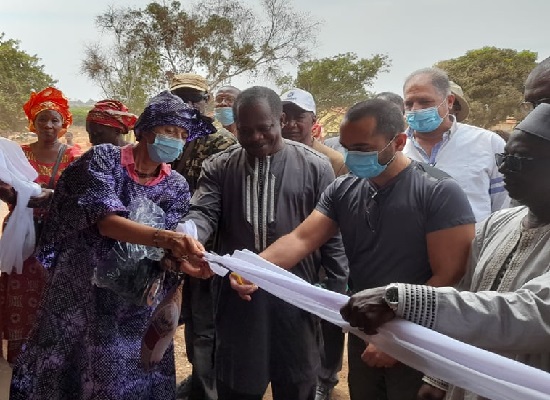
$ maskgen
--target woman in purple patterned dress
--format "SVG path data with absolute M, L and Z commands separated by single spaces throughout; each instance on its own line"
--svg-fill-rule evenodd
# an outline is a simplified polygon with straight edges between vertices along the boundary
M 50 274 L 34 327 L 14 367 L 10 399 L 121 399 L 130 400 L 154 399 L 165 400 L 175 398 L 175 371 L 173 347 L 168 350 L 159 364 L 149 372 L 143 371 L 140 362 L 140 344 L 154 307 L 134 305 L 111 290 L 92 285 L 93 271 L 107 256 L 117 241 L 164 248 L 175 260 L 201 254 L 200 245 L 189 237 L 172 231 L 188 210 L 190 197 L 187 183 L 181 175 L 171 171 L 168 164 L 180 155 L 185 141 L 211 133 L 216 130 L 194 110 L 168 92 L 163 92 L 151 100 L 135 126 L 138 145 L 121 148 L 108 144 L 95 146 L 65 170 L 56 187 L 49 220 L 44 229 L 37 256 Z M 138 198 L 150 199 L 165 212 L 165 230 L 152 228 L 127 219 L 129 203 Z M 191 268 L 189 262 L 172 263 L 180 270 L 200 277 L 203 271 Z M 167 272 L 163 288 L 164 296 L 177 279 Z

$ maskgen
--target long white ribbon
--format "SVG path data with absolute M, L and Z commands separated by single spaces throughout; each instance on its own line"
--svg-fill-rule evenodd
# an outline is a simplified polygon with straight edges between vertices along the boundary
M 35 232 L 33 218 L 33 210 L 27 207 L 28 201 L 32 196 L 38 196 L 41 192 L 40 186 L 32 181 L 39 175 L 30 164 L 20 146 L 16 143 L 4 138 L 0 138 L 0 180 L 14 187 L 17 194 L 17 203 L 0 239 L 0 272 L 11 273 L 13 269 L 18 273 L 22 273 L 23 261 L 33 253 L 35 246 Z
M 235 272 L 264 290 L 285 301 L 335 324 L 352 333 L 369 341 L 391 356 L 408 365 L 427 374 L 491 399 L 498 400 L 550 400 L 550 374 L 518 362 L 458 341 L 408 321 L 394 320 L 381 327 L 378 335 L 368 336 L 359 330 L 352 327 L 341 318 L 339 310 L 350 300 L 347 296 L 329 291 L 312 285 L 293 274 L 266 261 L 252 252 L 245 250 L 236 252 L 231 256 L 220 256 L 209 253 L 205 257 L 216 274 L 224 276 L 230 271 Z

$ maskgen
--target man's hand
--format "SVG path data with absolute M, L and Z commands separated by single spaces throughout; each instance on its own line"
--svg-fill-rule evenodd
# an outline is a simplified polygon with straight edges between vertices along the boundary
M 364 352 L 362 353 L 361 358 L 368 366 L 373 367 L 386 368 L 395 366 L 399 361 L 384 353 L 379 350 L 372 344 L 368 344 L 368 345 Z
M 196 278 L 205 279 L 209 278 L 214 275 L 208 263 L 203 259 L 194 255 L 177 258 L 167 252 L 161 261 L 161 267 L 165 270 L 170 270 L 186 274 Z
M 249 301 L 252 299 L 251 294 L 255 292 L 259 287 L 247 280 L 246 280 L 237 274 L 232 272 L 229 277 L 231 287 L 234 289 L 243 300 Z
M 350 326 L 357 327 L 369 335 L 378 334 L 377 329 L 383 324 L 391 320 L 395 317 L 395 313 L 386 303 L 384 299 L 385 291 L 384 287 L 369 289 L 360 292 L 352 296 L 348 302 L 340 311 L 343 318 L 350 323 Z
M 417 395 L 417 400 L 443 400 L 446 394 L 446 391 L 440 389 L 430 385 L 424 382 L 422 386 L 421 386 Z
M 0 180 L 0 200 L 1 200 L 9 204 L 14 204 L 16 203 L 17 195 L 14 188 L 10 185 L 5 182 Z

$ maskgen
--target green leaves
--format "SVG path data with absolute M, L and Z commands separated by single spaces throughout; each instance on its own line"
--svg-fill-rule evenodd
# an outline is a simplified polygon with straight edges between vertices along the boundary
M 278 86 L 284 91 L 294 86 L 309 91 L 313 95 L 316 102 L 318 118 L 323 118 L 327 115 L 339 110 L 346 109 L 357 102 L 368 99 L 371 95 L 367 88 L 371 87 L 374 81 L 380 72 L 386 72 L 390 65 L 390 61 L 386 55 L 377 54 L 369 58 L 359 59 L 355 53 L 346 53 L 335 56 L 303 62 L 299 66 L 297 76 L 294 80 L 288 75 L 280 77 L 277 81 Z M 325 125 L 330 123 L 333 118 L 322 121 Z M 340 114 L 336 113 L 335 118 Z
M 536 66 L 537 53 L 525 50 L 521 51 L 510 49 L 502 49 L 494 47 L 482 47 L 484 48 L 469 51 L 463 56 L 453 59 L 438 62 L 436 66 L 446 71 L 451 79 L 462 87 L 464 93 L 470 104 L 470 113 L 467 122 L 485 128 L 489 128 L 505 120 L 507 116 L 522 117 L 519 106 L 523 98 L 523 89 L 524 83 L 529 73 Z
M 106 96 L 117 98 L 127 103 L 134 112 L 139 112 L 149 95 L 167 86 L 166 77 L 176 73 L 189 72 L 202 73 L 213 88 L 241 74 L 274 75 L 279 74 L 281 62 L 297 63 L 306 59 L 313 44 L 318 23 L 310 15 L 297 13 L 286 0 L 261 0 L 261 16 L 241 0 L 205 0 L 184 9 L 180 2 L 162 3 L 152 2 L 143 9 L 112 8 L 96 18 L 98 28 L 115 39 L 110 46 L 103 42 L 87 45 L 81 71 L 102 88 Z
M 57 81 L 44 72 L 44 66 L 40 64 L 40 59 L 34 55 L 30 55 L 19 49 L 19 41 L 5 38 L 2 32 L 0 35 L 0 132 L 5 131 L 20 131 L 24 130 L 27 123 L 22 107 L 29 97 L 32 90 L 39 91 L 50 85 L 54 85 Z

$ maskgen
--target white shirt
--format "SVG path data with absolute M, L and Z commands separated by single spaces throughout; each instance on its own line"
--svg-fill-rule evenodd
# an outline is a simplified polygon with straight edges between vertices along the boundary
M 492 212 L 509 207 L 510 199 L 504 187 L 503 176 L 498 170 L 495 160 L 495 154 L 504 152 L 505 141 L 493 132 L 475 126 L 459 123 L 454 118 L 451 129 L 443 135 L 443 139 L 434 146 L 429 157 L 423 149 L 414 138 L 414 131 L 410 127 L 407 131 L 408 139 L 403 151 L 411 159 L 426 163 L 442 170 L 454 178 L 465 192 L 478 223 L 488 217 Z

